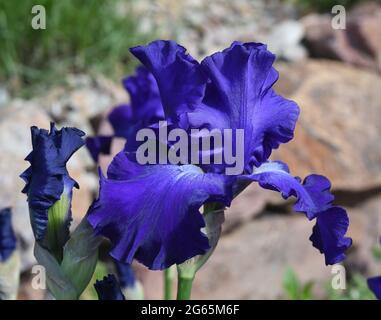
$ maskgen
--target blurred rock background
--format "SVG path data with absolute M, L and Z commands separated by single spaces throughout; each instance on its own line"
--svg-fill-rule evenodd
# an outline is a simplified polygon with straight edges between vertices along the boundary
M 25 196 L 20 193 L 23 183 L 17 176 L 28 166 L 23 160 L 30 150 L 30 126 L 48 127 L 50 122 L 79 127 L 89 135 L 110 130 L 104 120 L 106 113 L 117 104 L 129 100 L 118 80 L 131 72 L 136 65 L 127 48 L 156 38 L 175 39 L 197 59 L 225 48 L 234 40 L 265 42 L 277 56 L 277 69 L 281 72 L 277 87 L 278 92 L 298 103 L 302 112 L 295 134 L 295 139 L 275 152 L 271 158 L 285 160 L 294 174 L 303 177 L 310 173 L 325 174 L 331 179 L 338 204 L 347 207 L 351 222 L 349 234 L 355 242 L 346 262 L 349 290 L 331 293 L 327 288 L 332 278 L 331 267 L 325 267 L 323 258 L 308 240 L 312 226 L 305 218 L 292 212 L 291 203 L 281 200 L 279 196 L 251 185 L 227 210 L 223 236 L 213 256 L 196 277 L 193 299 L 346 298 L 367 298 L 364 276 L 381 274 L 381 264 L 377 260 L 377 244 L 381 229 L 381 4 L 375 1 L 249 0 L 182 0 L 128 0 L 92 0 L 80 5 L 71 0 L 61 1 L 46 0 L 38 2 L 47 7 L 47 29 L 38 31 L 30 27 L 32 0 L 17 2 L 0 0 L 0 159 L 0 207 L 12 206 L 14 211 L 14 226 L 18 235 L 23 262 L 23 284 L 19 298 L 36 300 L 44 295 L 30 288 L 30 269 L 35 262 L 32 253 L 33 242 Z M 98 185 L 95 167 L 86 149 L 82 148 L 70 162 L 69 171 L 82 187 L 74 193 L 73 215 L 76 223 L 84 215 L 97 192 Z M 138 275 L 145 287 L 147 298 L 162 298 L 161 273 L 148 271 L 137 265 Z M 346 7 L 346 30 L 336 30 L 331 27 L 331 9 L 337 3 Z M 304 296 L 291 293 L 298 286 L 302 289 L 312 282 L 311 292 Z M 102 158 L 102 166 L 106 166 L 110 158 Z M 121 146 L 115 143 L 115 152 Z

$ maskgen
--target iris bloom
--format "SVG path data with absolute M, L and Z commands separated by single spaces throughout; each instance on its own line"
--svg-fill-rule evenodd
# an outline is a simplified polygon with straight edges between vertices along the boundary
M 108 274 L 110 275 L 104 277 L 103 280 L 97 280 L 95 284 L 94 285 L 96 291 L 98 295 L 99 300 L 125 300 L 125 298 L 121 290 L 118 282 L 115 276 L 111 274 Z
M 373 292 L 377 299 L 381 300 L 381 276 L 378 276 L 370 278 L 367 280 L 368 286 L 372 292 Z M 381 237 L 380 239 L 380 245 L 381 243 Z
M 135 285 L 136 281 L 135 275 L 131 265 L 120 262 L 116 260 L 115 261 L 115 267 L 117 272 L 120 285 L 123 288 L 133 287 Z
M 50 130 L 40 129 L 36 127 L 31 128 L 33 151 L 24 159 L 30 162 L 30 167 L 20 175 L 25 180 L 26 184 L 22 192 L 27 194 L 32 228 L 36 239 L 40 244 L 45 242 L 48 226 L 48 212 L 58 200 L 63 199 L 60 205 L 64 206 L 63 210 L 59 210 L 64 213 L 64 217 L 61 217 L 64 228 L 57 234 L 57 241 L 62 245 L 65 243 L 69 235 L 69 227 L 71 220 L 71 209 L 70 209 L 73 187 L 79 187 L 77 183 L 69 176 L 66 166 L 66 164 L 75 151 L 79 149 L 84 143 L 82 137 L 85 133 L 75 128 L 64 128 L 57 130 L 52 122 Z
M 108 120 L 111 125 L 114 132 L 114 136 L 106 136 L 102 135 L 86 138 L 86 145 L 89 150 L 91 155 L 96 163 L 100 154 L 110 154 L 110 151 L 113 137 L 125 138 L 131 151 L 136 148 L 136 142 L 135 138 L 138 130 L 142 129 L 154 124 L 158 121 L 164 119 L 163 108 L 161 104 L 159 89 L 153 76 L 145 67 L 141 66 L 136 69 L 136 75 L 125 78 L 122 82 L 124 87 L 128 92 L 130 96 L 130 104 L 123 104 L 116 107 L 109 113 Z
M 115 157 L 108 169 L 107 178 L 100 174 L 100 195 L 89 214 L 88 220 L 96 232 L 110 239 L 112 243 L 111 255 L 118 260 L 130 264 L 134 258 L 153 270 L 164 269 L 174 264 L 179 264 L 197 255 L 205 254 L 210 248 L 208 239 L 201 229 L 206 225 L 199 208 L 207 202 L 217 202 L 229 207 L 233 198 L 251 182 L 257 182 L 263 188 L 280 192 L 283 198 L 296 197 L 294 210 L 302 213 L 310 220 L 316 220 L 310 239 L 312 243 L 325 257 L 326 264 L 334 264 L 344 259 L 346 250 L 351 244 L 351 239 L 345 236 L 349 222 L 345 209 L 332 205 L 333 196 L 330 192 L 330 182 L 323 176 L 311 175 L 302 180 L 291 175 L 286 164 L 269 160 L 272 150 L 291 140 L 299 113 L 297 104 L 278 95 L 272 87 L 279 77 L 273 66 L 275 57 L 263 44 L 234 42 L 229 48 L 207 57 L 200 63 L 186 53 L 186 49 L 172 41 L 154 41 L 148 45 L 135 47 L 130 50 L 152 74 L 156 82 L 160 95 L 160 101 L 156 101 L 156 108 L 163 107 L 165 118 L 171 126 L 185 130 L 206 128 L 210 129 L 243 129 L 245 134 L 244 147 L 244 171 L 236 176 L 226 176 L 219 165 L 197 166 L 190 163 L 183 165 L 140 165 L 133 161 L 129 155 L 128 140 L 126 149 Z
M 11 208 L 5 208 L 0 211 L 0 263 L 5 263 L 12 254 L 16 248 L 16 238 L 12 227 L 11 218 Z
M 121 289 L 123 294 L 127 300 L 140 300 L 144 299 L 144 291 L 140 281 L 136 278 L 135 273 L 131 265 L 121 262 L 117 260 L 114 260 L 115 267 Z

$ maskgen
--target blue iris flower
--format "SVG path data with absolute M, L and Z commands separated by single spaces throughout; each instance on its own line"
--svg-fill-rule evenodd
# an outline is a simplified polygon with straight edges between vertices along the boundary
M 109 275 L 104 277 L 103 280 L 97 280 L 95 284 L 94 285 L 96 291 L 98 295 L 99 300 L 125 300 L 125 298 L 122 292 L 118 282 L 116 278 L 113 274 L 109 274 Z
M 375 276 L 377 277 L 372 277 L 367 280 L 368 286 L 372 292 L 373 292 L 377 299 L 381 300 L 381 276 Z M 380 242 L 381 245 L 381 236 L 379 240 Z
M 0 210 L 0 263 L 5 262 L 12 254 L 16 248 L 16 238 L 12 227 L 11 218 L 11 208 L 5 208 Z
M 84 143 L 83 139 L 84 133 L 78 129 L 74 128 L 63 128 L 59 131 L 52 122 L 50 130 L 40 129 L 36 127 L 31 128 L 33 151 L 24 159 L 30 162 L 30 167 L 20 175 L 26 183 L 22 192 L 27 195 L 32 227 L 36 240 L 40 242 L 44 240 L 46 234 L 48 223 L 48 211 L 61 197 L 64 194 L 70 201 L 73 187 L 79 187 L 77 183 L 69 176 L 66 166 L 66 164 L 75 151 L 79 149 Z M 71 211 L 69 207 L 65 220 L 65 224 L 69 226 L 71 219 Z
M 129 157 L 128 147 L 114 158 L 108 169 L 107 178 L 100 174 L 100 194 L 88 216 L 88 220 L 97 234 L 102 234 L 112 241 L 111 255 L 116 259 L 129 264 L 136 259 L 151 269 L 164 269 L 174 264 L 179 264 L 190 258 L 208 252 L 209 240 L 201 230 L 206 225 L 199 208 L 207 202 L 219 202 L 228 207 L 236 194 L 249 184 L 254 181 L 264 188 L 280 192 L 283 198 L 296 197 L 295 211 L 302 212 L 310 220 L 317 220 L 310 238 L 311 242 L 325 257 L 326 264 L 334 264 L 343 260 L 352 240 L 345 236 L 349 223 L 347 213 L 343 208 L 332 205 L 333 197 L 328 179 L 319 175 L 310 175 L 303 180 L 290 174 L 287 165 L 281 162 L 269 160 L 272 150 L 291 140 L 299 113 L 297 104 L 278 95 L 272 88 L 279 76 L 273 65 L 275 57 L 263 44 L 234 42 L 229 48 L 206 57 L 200 64 L 186 53 L 186 49 L 175 42 L 157 40 L 145 46 L 134 47 L 131 51 L 154 77 L 160 94 L 158 105 L 162 106 L 165 118 L 171 125 L 185 130 L 205 128 L 211 129 L 243 129 L 245 134 L 244 147 L 244 170 L 237 176 L 228 176 L 223 173 L 220 165 L 211 164 L 203 168 L 191 164 L 181 165 L 139 165 Z
M 116 270 L 118 277 L 119 282 L 121 287 L 123 288 L 134 287 L 135 283 L 136 283 L 136 279 L 134 271 L 131 265 L 129 264 L 124 263 L 117 260 L 114 260 Z
M 135 75 L 125 78 L 122 82 L 124 87 L 128 92 L 130 96 L 130 104 L 123 104 L 116 107 L 109 113 L 108 120 L 112 127 L 114 132 L 114 136 L 104 136 L 102 135 L 86 138 L 86 145 L 89 150 L 91 155 L 95 162 L 97 162 L 100 154 L 110 154 L 110 151 L 113 137 L 125 138 L 128 142 L 128 148 L 133 151 L 136 147 L 136 134 L 138 130 L 149 126 L 164 118 L 163 108 L 161 103 L 159 90 L 155 79 L 151 73 L 143 66 L 139 66 L 136 70 Z

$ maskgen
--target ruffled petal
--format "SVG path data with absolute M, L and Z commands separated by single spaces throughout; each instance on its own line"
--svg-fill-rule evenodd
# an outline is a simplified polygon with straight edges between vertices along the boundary
M 135 75 L 123 79 L 123 84 L 130 96 L 130 103 L 134 118 L 137 120 L 141 120 L 146 124 L 150 124 L 164 118 L 164 113 L 159 90 L 157 83 L 153 75 L 144 66 L 139 66 L 136 70 Z M 111 116 L 109 118 L 111 123 L 113 123 Z
M 114 131 L 114 136 L 121 137 L 126 139 L 130 137 L 132 132 L 133 132 L 132 128 L 139 119 L 135 118 L 134 119 L 132 107 L 130 105 L 122 104 L 112 109 L 108 116 L 108 120 L 112 126 Z
M 27 183 L 22 192 L 27 194 L 32 226 L 35 237 L 39 241 L 43 240 L 47 228 L 48 218 L 48 210 L 61 196 L 64 190 L 65 181 L 73 186 L 78 187 L 77 183 L 69 177 L 66 167 L 67 162 L 74 152 L 80 148 L 84 143 L 83 139 L 84 133 L 76 128 L 64 128 L 57 130 L 52 122 L 50 132 L 44 129 L 39 129 L 36 127 L 31 127 L 33 151 L 25 158 L 30 162 L 31 166 L 19 176 Z
M 143 66 L 139 66 L 136 70 L 135 75 L 127 77 L 122 81 L 124 86 L 128 92 L 130 97 L 130 105 L 125 104 L 115 107 L 109 114 L 108 119 L 114 130 L 114 136 L 130 139 L 134 139 L 136 135 L 136 131 L 164 119 L 164 112 L 158 87 L 155 79 L 151 73 Z
M 235 41 L 228 49 L 205 58 L 201 64 L 204 71 L 210 79 L 207 86 L 203 103 L 198 105 L 193 112 L 188 112 L 188 120 L 191 128 L 226 129 L 244 129 L 245 139 L 244 143 L 245 159 L 245 170 L 250 173 L 253 166 L 258 166 L 270 156 L 272 149 L 278 148 L 279 144 L 290 141 L 293 137 L 293 133 L 299 113 L 299 109 L 296 103 L 277 95 L 271 87 L 278 78 L 278 73 L 272 66 L 275 56 L 267 50 L 265 45 L 253 43 L 243 44 Z
M 379 277 L 373 277 L 368 279 L 367 281 L 369 289 L 372 291 L 378 300 L 381 300 L 381 276 L 377 276 Z
M 169 119 L 176 120 L 181 113 L 194 109 L 201 101 L 203 97 L 207 80 L 198 63 L 187 53 L 185 48 L 172 41 L 157 40 L 145 46 L 138 46 L 130 49 L 131 53 L 136 56 L 154 76 L 157 82 L 159 88 L 161 99 L 166 115 Z
M 127 140 L 126 149 L 129 151 L 135 151 L 139 144 L 136 140 L 136 135 L 139 129 L 147 127 L 164 119 L 164 112 L 157 83 L 153 76 L 143 65 L 136 69 L 135 75 L 123 79 L 123 84 L 130 96 L 130 104 L 122 104 L 112 109 L 108 116 L 108 120 L 114 131 L 113 135 L 107 136 L 97 136 L 86 139 L 86 145 L 96 163 L 100 154 L 110 154 L 111 150 L 111 145 L 113 137 L 119 137 Z
M 148 112 L 150 110 L 147 110 L 147 113 L 143 113 L 139 116 L 134 113 L 131 106 L 127 105 L 121 105 L 114 108 L 109 114 L 108 119 L 112 126 L 114 130 L 114 136 L 110 136 L 110 144 L 111 144 L 113 137 L 117 137 L 124 138 L 126 141 L 125 149 L 132 152 L 136 151 L 141 142 L 136 141 L 137 132 L 141 129 L 149 126 L 156 121 L 158 121 L 156 115 Z M 110 149 L 107 150 L 107 152 L 100 152 L 103 154 L 110 154 Z
M 313 228 L 313 232 L 310 238 L 314 247 L 316 248 L 325 255 L 325 261 L 326 265 L 333 265 L 345 259 L 345 252 L 352 244 L 352 239 L 345 236 L 349 226 L 349 221 L 347 213 L 343 208 L 334 206 L 318 214 L 315 225 Z
M 95 203 L 89 213 L 88 220 L 97 234 L 101 234 L 110 239 L 112 244 L 112 249 L 110 253 L 115 259 L 130 264 L 134 258 L 151 269 L 164 269 L 174 264 L 181 263 L 196 255 L 205 253 L 209 249 L 208 239 L 200 230 L 206 225 L 199 211 L 200 206 L 208 201 L 216 201 L 229 205 L 231 200 L 230 181 L 226 176 L 214 174 L 204 174 L 198 167 L 191 165 L 178 166 L 170 165 L 150 165 L 142 166 L 129 160 L 126 153 L 121 152 L 114 159 L 109 168 L 107 180 L 101 174 L 99 199 Z
M 115 276 L 111 274 L 108 274 L 110 275 L 104 277 L 103 280 L 97 280 L 94 285 L 96 291 L 98 295 L 99 300 L 125 300 L 125 298 L 122 292 L 118 282 Z
M 12 254 L 16 248 L 16 239 L 12 225 L 11 220 L 11 208 L 5 208 L 0 211 L 0 263 L 5 262 Z
M 344 252 L 352 245 L 352 240 L 345 236 L 348 229 L 349 222 L 347 214 L 343 208 L 332 206 L 333 196 L 330 192 L 330 183 L 328 179 L 323 176 L 313 174 L 306 177 L 302 183 L 300 179 L 289 174 L 288 166 L 281 162 L 268 162 L 253 170 L 253 174 L 239 177 L 239 183 L 247 183 L 247 181 L 257 181 L 262 188 L 279 191 L 285 200 L 291 196 L 297 197 L 293 208 L 296 212 L 304 212 L 309 220 L 316 218 L 316 225 L 314 226 L 312 235 L 310 239 L 316 248 L 325 255 L 325 260 L 326 264 L 334 264 L 342 261 L 345 257 Z
M 331 185 L 328 179 L 323 176 L 313 174 L 306 177 L 302 183 L 300 178 L 291 176 L 287 165 L 279 161 L 267 162 L 255 169 L 251 175 L 246 175 L 239 178 L 242 182 L 247 181 L 257 181 L 261 187 L 280 192 L 283 198 L 286 199 L 292 196 L 296 197 L 297 199 L 294 206 L 295 211 L 305 213 L 309 220 L 311 220 L 317 216 L 317 214 L 330 208 L 334 197 L 330 192 Z

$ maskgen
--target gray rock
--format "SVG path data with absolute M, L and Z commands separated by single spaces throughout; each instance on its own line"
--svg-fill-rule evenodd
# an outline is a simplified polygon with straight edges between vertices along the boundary
M 292 20 L 287 20 L 275 26 L 264 42 L 268 44 L 269 50 L 276 54 L 278 58 L 293 62 L 298 61 L 305 59 L 307 54 L 305 48 L 301 45 L 301 41 L 304 36 L 304 26 L 299 22 Z
M 312 231 L 312 224 L 303 215 L 288 216 L 272 215 L 245 224 L 234 232 L 223 237 L 220 241 L 213 255 L 204 267 L 199 272 L 194 284 L 193 299 L 274 299 L 281 298 L 283 293 L 282 284 L 283 276 L 288 266 L 298 274 L 302 282 L 313 281 L 323 283 L 331 280 L 330 267 L 325 266 L 323 256 L 314 248 L 308 239 Z
M 164 38 L 178 39 L 181 44 L 187 48 L 194 57 L 199 58 L 228 47 L 233 40 L 244 41 L 257 41 L 264 38 L 275 25 L 285 20 L 294 19 L 296 14 L 295 8 L 279 0 L 272 0 L 268 1 L 260 0 L 255 1 L 249 0 L 216 0 L 210 1 L 188 0 L 183 1 L 167 0 L 158 1 L 150 0 L 140 0 L 135 8 L 135 14 L 140 17 L 140 26 L 145 32 L 150 31 L 158 32 Z M 299 47 L 293 51 L 288 48 L 286 55 L 294 57 L 304 54 Z
M 362 67 L 381 70 L 381 5 L 376 3 L 365 3 L 360 5 L 348 13 L 346 21 L 346 28 L 337 30 L 331 27 L 332 16 L 328 14 L 323 15 L 313 14 L 306 16 L 302 20 L 306 30 L 305 41 L 309 52 L 312 56 L 320 58 L 329 58 L 343 61 L 347 63 Z
M 66 87 L 56 87 L 43 96 L 35 99 L 37 103 L 41 105 L 55 121 L 63 125 L 74 126 L 79 128 L 84 131 L 89 135 L 93 134 L 93 129 L 90 122 L 92 118 L 96 117 L 104 112 L 113 106 L 126 101 L 127 95 L 122 85 L 116 84 L 109 80 L 100 76 L 95 79 L 85 75 L 72 75 L 68 77 L 68 83 Z
M 272 155 L 272 159 L 280 159 L 289 164 L 292 172 L 297 175 L 303 177 L 311 173 L 319 173 L 329 177 L 335 189 L 354 190 L 363 190 L 381 185 L 381 147 L 380 143 L 381 123 L 381 111 L 380 107 L 381 95 L 381 78 L 378 74 L 333 61 L 311 61 L 299 64 L 284 64 L 277 66 L 281 76 L 276 89 L 285 96 L 297 102 L 301 109 L 300 117 L 296 127 L 294 139 L 289 143 L 283 145 Z
M 278 299 L 283 297 L 282 283 L 284 274 L 288 267 L 292 268 L 303 283 L 310 281 L 316 281 L 316 293 L 320 295 L 325 284 L 331 280 L 331 268 L 325 266 L 323 256 L 314 248 L 308 239 L 312 231 L 313 224 L 301 215 L 270 215 L 265 218 L 257 219 L 246 223 L 232 232 L 223 236 L 220 240 L 215 251 L 209 260 L 196 275 L 191 299 Z M 162 273 L 150 271 L 139 265 L 137 270 L 145 288 L 145 295 L 147 299 L 162 299 Z

